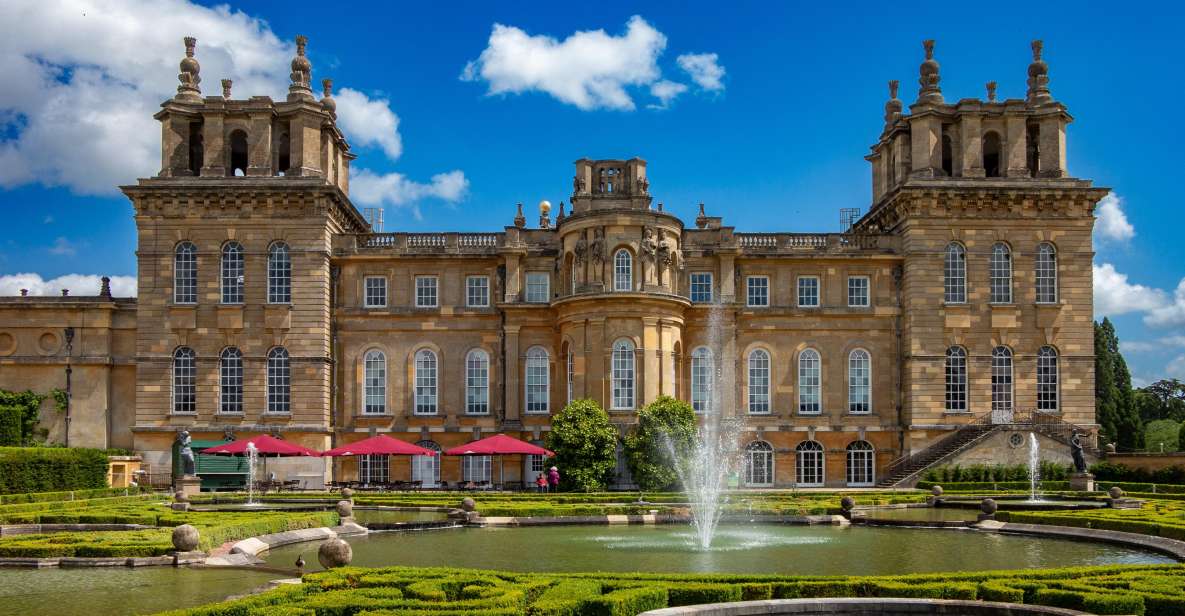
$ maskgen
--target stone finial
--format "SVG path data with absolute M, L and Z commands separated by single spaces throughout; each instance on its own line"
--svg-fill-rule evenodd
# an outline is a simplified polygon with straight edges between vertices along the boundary
M 997 99 L 997 81 L 990 81 L 986 83 L 987 99 L 990 102 L 995 102 Z
M 659 212 L 665 211 L 664 210 L 664 206 L 663 202 L 658 202 L 657 208 Z
M 939 63 L 934 58 L 934 40 L 928 39 L 923 42 L 925 54 L 925 59 L 919 68 L 920 76 L 919 80 L 920 88 L 917 103 L 941 104 L 943 100 L 940 87 Z
M 889 99 L 885 104 L 885 113 L 884 117 L 886 130 L 890 128 L 900 117 L 904 108 L 903 103 L 898 97 L 899 84 L 899 80 L 891 80 L 888 82 L 889 94 Z
M 517 204 L 517 211 L 516 215 L 514 219 L 514 226 L 521 229 L 525 227 L 526 220 L 523 211 L 523 207 L 521 202 Z
M 65 297 L 69 295 L 69 289 L 65 288 L 64 288 L 62 289 L 61 290 L 61 297 Z
M 336 103 L 332 96 L 332 89 L 333 81 L 329 78 L 322 79 L 323 97 L 321 101 L 322 109 L 332 115 L 336 116 Z
M 178 78 L 180 84 L 177 89 L 176 100 L 190 102 L 201 102 L 201 97 L 199 85 L 201 81 L 200 76 L 200 65 L 195 57 L 196 37 L 185 37 L 184 42 L 187 53 L 180 63 L 180 71 Z
M 231 99 L 231 94 L 233 82 L 231 79 L 221 79 L 222 91 L 222 95 L 224 99 Z
M 180 552 L 187 552 L 196 550 L 200 544 L 200 536 L 197 528 L 189 524 L 184 524 L 174 528 L 172 534 L 172 542 L 175 549 Z
M 316 101 L 311 89 L 311 64 L 306 56 L 307 37 L 299 35 L 295 38 L 296 46 L 296 55 L 291 62 L 291 83 L 289 88 L 288 101 L 296 101 L 301 100 Z
M 559 201 L 559 208 L 556 220 L 557 225 L 566 217 L 565 212 L 565 205 L 563 201 Z
M 99 294 L 102 297 L 107 298 L 111 298 L 110 278 L 107 276 L 103 276 L 101 279 L 101 286 Z
M 1053 101 L 1049 88 L 1048 65 L 1042 58 L 1043 40 L 1034 40 L 1031 44 L 1033 59 L 1028 69 L 1027 92 L 1026 97 L 1027 103 L 1036 105 L 1048 103 Z
M 29 290 L 25 288 L 21 288 L 23 289 L 20 289 L 20 296 L 24 297 L 28 297 Z

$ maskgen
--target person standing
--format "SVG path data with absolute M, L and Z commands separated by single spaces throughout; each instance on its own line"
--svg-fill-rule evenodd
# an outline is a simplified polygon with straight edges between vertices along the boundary
M 548 480 L 546 474 L 541 472 L 537 476 L 535 483 L 539 493 L 546 493 L 548 486 Z
M 557 466 L 552 466 L 548 473 L 548 481 L 550 492 L 557 492 L 560 480 L 560 475 Z

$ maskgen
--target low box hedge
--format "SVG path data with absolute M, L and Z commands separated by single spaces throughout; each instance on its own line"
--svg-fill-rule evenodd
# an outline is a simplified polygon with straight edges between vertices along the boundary
M 18 447 L 0 447 L 0 494 L 48 492 L 80 489 L 107 488 L 108 456 L 102 450 L 82 448 Z

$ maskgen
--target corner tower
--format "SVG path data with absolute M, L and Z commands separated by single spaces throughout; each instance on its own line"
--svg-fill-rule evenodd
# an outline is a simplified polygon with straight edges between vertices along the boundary
M 171 466 L 175 433 L 186 428 L 198 444 L 267 432 L 319 449 L 328 447 L 331 433 L 331 247 L 334 234 L 367 231 L 368 225 L 348 199 L 349 165 L 354 156 L 338 127 L 329 79 L 324 81 L 324 97 L 318 101 L 311 90 L 311 66 L 305 54 L 306 38 L 297 36 L 287 101 L 277 101 L 265 96 L 234 99 L 231 80 L 223 79 L 220 95 L 203 96 L 194 38 L 186 38 L 177 94 L 164 102 L 155 117 L 162 125 L 161 168 L 155 176 L 121 188 L 134 205 L 138 236 L 139 303 L 138 310 L 135 446 L 158 473 Z M 288 473 L 324 474 L 321 461 L 305 461 Z

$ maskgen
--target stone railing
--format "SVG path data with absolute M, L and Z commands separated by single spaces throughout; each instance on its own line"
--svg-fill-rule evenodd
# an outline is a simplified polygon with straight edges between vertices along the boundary
M 405 254 L 494 254 L 504 243 L 502 233 L 473 233 L 453 232 L 431 233 L 413 233 L 397 232 L 395 233 L 374 233 L 354 235 L 354 250 L 359 252 L 382 251 Z
M 873 251 L 894 252 L 899 248 L 899 238 L 887 235 L 875 235 L 820 233 L 735 233 L 737 244 L 745 253 L 791 253 L 807 251 L 835 252 Z

